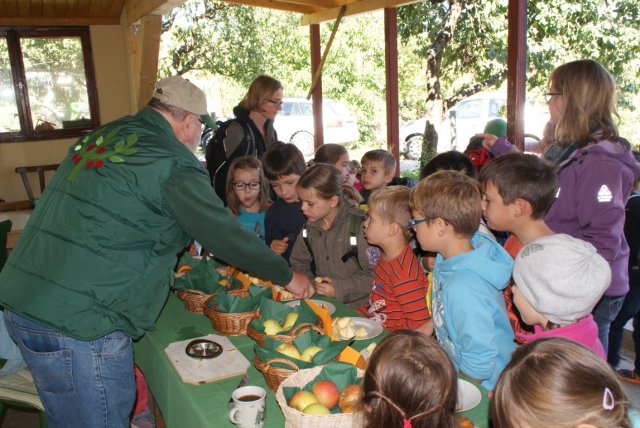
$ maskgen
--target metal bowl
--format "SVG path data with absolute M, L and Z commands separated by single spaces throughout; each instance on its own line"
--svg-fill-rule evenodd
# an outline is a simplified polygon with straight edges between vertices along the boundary
M 202 358 L 207 359 L 214 358 L 220 355 L 223 350 L 222 346 L 217 343 L 210 340 L 201 339 L 197 339 L 192 341 L 187 345 L 186 350 L 187 355 L 193 358 Z

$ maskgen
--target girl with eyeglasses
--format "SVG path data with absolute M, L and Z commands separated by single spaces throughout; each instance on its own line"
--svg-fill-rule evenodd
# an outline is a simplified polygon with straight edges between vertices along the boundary
M 264 224 L 265 214 L 270 204 L 268 193 L 268 183 L 264 175 L 261 163 L 255 156 L 243 156 L 233 160 L 230 166 L 226 183 L 226 202 L 227 206 L 237 218 L 238 222 L 250 231 L 254 233 L 264 240 L 264 234 L 265 228 Z

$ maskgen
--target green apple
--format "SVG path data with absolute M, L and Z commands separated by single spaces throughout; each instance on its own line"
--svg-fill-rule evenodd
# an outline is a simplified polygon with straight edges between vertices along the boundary
M 283 330 L 282 326 L 275 320 L 273 319 L 267 319 L 263 321 L 263 324 L 264 330 L 267 335 L 275 335 Z
M 283 330 L 287 330 L 291 328 L 295 323 L 297 320 L 299 314 L 296 312 L 291 312 L 286 315 L 284 322 L 282 326 Z
M 322 351 L 322 348 L 318 346 L 311 346 L 307 348 L 302 352 L 300 359 L 307 362 L 311 362 L 313 358 L 318 352 Z
M 293 395 L 289 401 L 288 405 L 291 407 L 296 409 L 302 412 L 305 409 L 310 405 L 317 402 L 316 397 L 309 391 L 304 390 L 300 390 L 293 394 Z
M 292 358 L 301 359 L 301 356 L 298 350 L 293 344 L 289 343 L 281 343 L 275 350 L 279 352 Z
M 308 405 L 303 411 L 303 413 L 307 414 L 322 415 L 327 415 L 331 413 L 329 409 L 325 406 L 319 403 L 315 403 Z

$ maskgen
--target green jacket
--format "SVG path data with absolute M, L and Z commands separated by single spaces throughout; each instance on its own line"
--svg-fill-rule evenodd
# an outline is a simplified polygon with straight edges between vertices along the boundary
M 78 140 L 70 149 L 40 200 L 0 275 L 0 303 L 23 316 L 75 338 L 89 340 L 119 329 L 133 337 L 139 337 L 152 328 L 167 298 L 178 253 L 193 238 L 218 257 L 254 274 L 284 285 L 291 281 L 292 273 L 286 262 L 265 246 L 263 242 L 240 226 L 211 188 L 208 174 L 194 155 L 177 140 L 168 122 L 157 111 L 147 108 L 137 114 L 119 119 Z

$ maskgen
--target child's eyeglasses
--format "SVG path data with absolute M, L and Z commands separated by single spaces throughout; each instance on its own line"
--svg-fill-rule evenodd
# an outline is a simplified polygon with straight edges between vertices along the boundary
M 432 221 L 436 219 L 434 218 L 425 218 L 423 219 L 412 219 L 408 220 L 407 225 L 408 228 L 414 230 L 418 224 L 425 222 L 427 222 L 427 223 Z
M 252 190 L 256 190 L 260 188 L 260 182 L 235 182 L 234 181 L 233 186 L 235 190 L 242 191 L 246 189 L 247 187 Z

